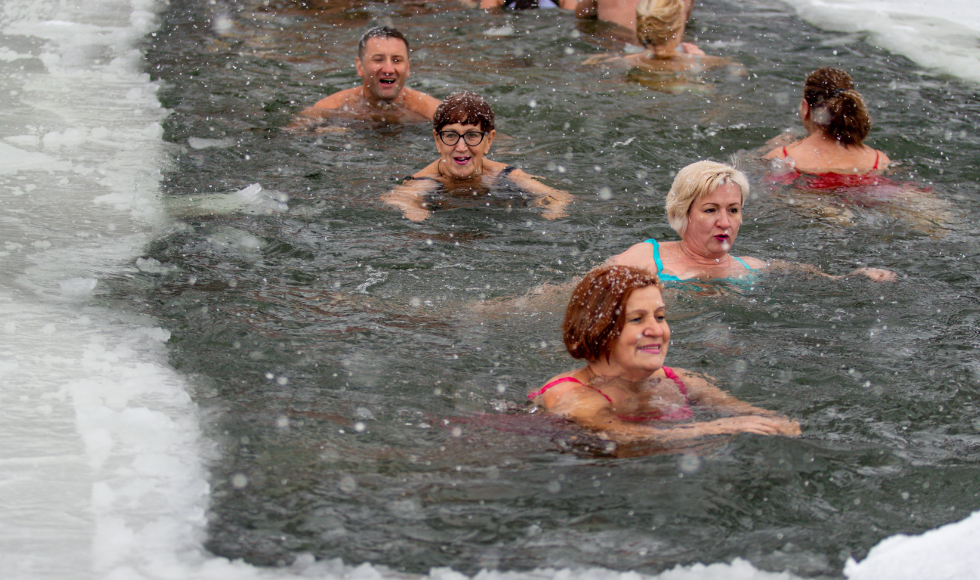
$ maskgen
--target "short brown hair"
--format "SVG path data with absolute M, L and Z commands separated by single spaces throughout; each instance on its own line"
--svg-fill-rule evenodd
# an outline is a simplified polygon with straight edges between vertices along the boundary
M 569 353 L 574 358 L 594 362 L 603 357 L 607 359 L 615 346 L 625 324 L 626 304 L 633 291 L 652 285 L 662 290 L 662 286 L 657 275 L 645 269 L 629 266 L 606 266 L 595 269 L 588 273 L 576 287 L 570 299 L 562 327 L 564 342 Z
M 811 110 L 810 119 L 827 134 L 846 146 L 861 145 L 871 129 L 871 119 L 862 97 L 855 89 L 853 80 L 847 72 L 833 67 L 825 67 L 810 73 L 805 82 L 804 97 Z
M 495 119 L 493 110 L 487 101 L 477 94 L 465 91 L 459 91 L 451 94 L 438 106 L 433 117 L 433 128 L 437 132 L 447 125 L 455 123 L 466 125 L 478 125 L 483 132 L 489 132 L 495 129 Z
M 365 55 L 366 44 L 372 38 L 388 39 L 393 38 L 400 40 L 406 45 L 406 54 L 409 50 L 409 42 L 400 31 L 394 28 L 386 26 L 376 26 L 366 31 L 359 40 L 358 47 L 358 55 L 362 60 Z

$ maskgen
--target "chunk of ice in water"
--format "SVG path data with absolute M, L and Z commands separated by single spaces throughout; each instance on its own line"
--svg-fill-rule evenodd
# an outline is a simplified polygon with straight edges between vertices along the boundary
M 97 284 L 97 279 L 93 278 L 70 278 L 59 283 L 60 290 L 64 296 L 71 298 L 85 298 L 90 297 Z
M 229 148 L 235 146 L 235 139 L 233 138 L 212 139 L 195 137 L 188 137 L 188 145 L 192 148 L 197 150 L 209 148 Z

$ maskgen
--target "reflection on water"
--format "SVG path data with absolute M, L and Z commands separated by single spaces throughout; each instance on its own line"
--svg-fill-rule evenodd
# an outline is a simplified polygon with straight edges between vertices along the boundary
M 552 11 L 482 13 L 451 2 L 221 2 L 172 0 L 149 50 L 149 71 L 160 80 L 174 160 L 164 184 L 175 205 L 186 209 L 197 196 L 241 191 L 256 183 L 287 200 L 287 212 L 183 211 L 179 227 L 147 248 L 140 276 L 114 282 L 117 300 L 156 315 L 171 332 L 172 362 L 191 378 L 220 451 L 212 466 L 213 502 L 207 547 L 218 555 L 281 566 L 303 552 L 419 572 L 443 565 L 464 571 L 589 565 L 654 572 L 680 564 L 747 558 L 759 568 L 838 577 L 847 556 L 860 557 L 885 535 L 917 532 L 961 518 L 977 507 L 980 367 L 968 355 L 978 346 L 978 253 L 974 238 L 953 213 L 940 236 L 911 229 L 907 220 L 866 204 L 845 207 L 866 218 L 835 222 L 801 209 L 788 186 L 761 186 L 765 166 L 747 153 L 798 122 L 794 111 L 801 79 L 815 67 L 831 64 L 852 71 L 876 118 L 873 144 L 901 163 L 898 176 L 969 214 L 977 209 L 976 134 L 967 126 L 980 110 L 973 88 L 915 72 L 908 62 L 858 42 L 822 43 L 835 35 L 810 29 L 767 0 L 700 2 L 690 32 L 704 49 L 745 64 L 748 77 L 708 72 L 696 80 L 712 90 L 666 94 L 634 81 L 627 72 L 579 66 L 588 55 L 618 49 L 601 28 Z M 809 263 L 838 275 L 863 264 L 893 269 L 902 275 L 893 285 L 770 274 L 748 287 L 701 285 L 668 293 L 673 335 L 670 364 L 713 375 L 739 398 L 802 420 L 804 436 L 794 440 L 743 435 L 684 450 L 636 449 L 609 454 L 603 443 L 559 421 L 525 413 L 525 393 L 571 363 L 559 340 L 562 288 L 591 266 L 649 236 L 673 240 L 661 204 L 675 170 L 700 158 L 726 159 L 737 152 L 756 185 L 735 253 Z M 493 101 L 504 140 L 492 155 L 575 195 L 567 218 L 546 222 L 532 208 L 450 207 L 415 225 L 380 203 L 380 195 L 434 157 L 430 127 L 337 120 L 338 131 L 285 131 L 295 111 L 356 82 L 351 66 L 358 34 L 371 22 L 390 22 L 407 33 L 414 47 L 411 85 L 441 98 L 456 88 L 473 88 Z M 510 27 L 510 37 L 485 34 Z

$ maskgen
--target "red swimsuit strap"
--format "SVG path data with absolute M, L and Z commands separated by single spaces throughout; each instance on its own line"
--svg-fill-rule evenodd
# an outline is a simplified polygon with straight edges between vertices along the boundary
M 878 169 L 879 159 L 880 152 L 876 150 L 876 159 L 873 168 L 874 170 Z
M 606 394 L 592 386 L 581 382 L 573 377 L 563 377 L 548 383 L 537 391 L 528 394 L 528 399 L 533 399 L 538 396 L 542 395 L 549 389 L 561 383 L 568 382 L 573 382 L 593 389 L 601 394 L 612 404 L 612 400 Z M 663 369 L 667 378 L 673 380 L 678 387 L 679 391 L 687 398 L 687 391 L 686 386 L 678 375 L 669 367 L 664 366 Z
M 681 379 L 671 368 L 665 366 L 661 368 L 663 368 L 665 375 L 676 383 L 681 393 L 687 398 L 687 391 L 686 386 Z
M 536 397 L 541 395 L 555 385 L 565 382 L 573 382 L 590 388 L 598 392 L 612 404 L 612 401 L 606 394 L 592 386 L 581 382 L 573 377 L 562 377 L 544 385 L 541 389 L 528 395 L 528 399 L 533 399 Z

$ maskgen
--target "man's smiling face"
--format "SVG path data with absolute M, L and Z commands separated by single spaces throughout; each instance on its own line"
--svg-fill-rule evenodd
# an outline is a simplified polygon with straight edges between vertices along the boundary
M 366 91 L 364 96 L 375 100 L 394 101 L 400 93 L 409 75 L 409 65 L 408 50 L 405 42 L 397 38 L 374 37 L 369 39 L 365 45 L 363 54 L 355 59 L 357 73 L 363 80 L 363 86 Z

